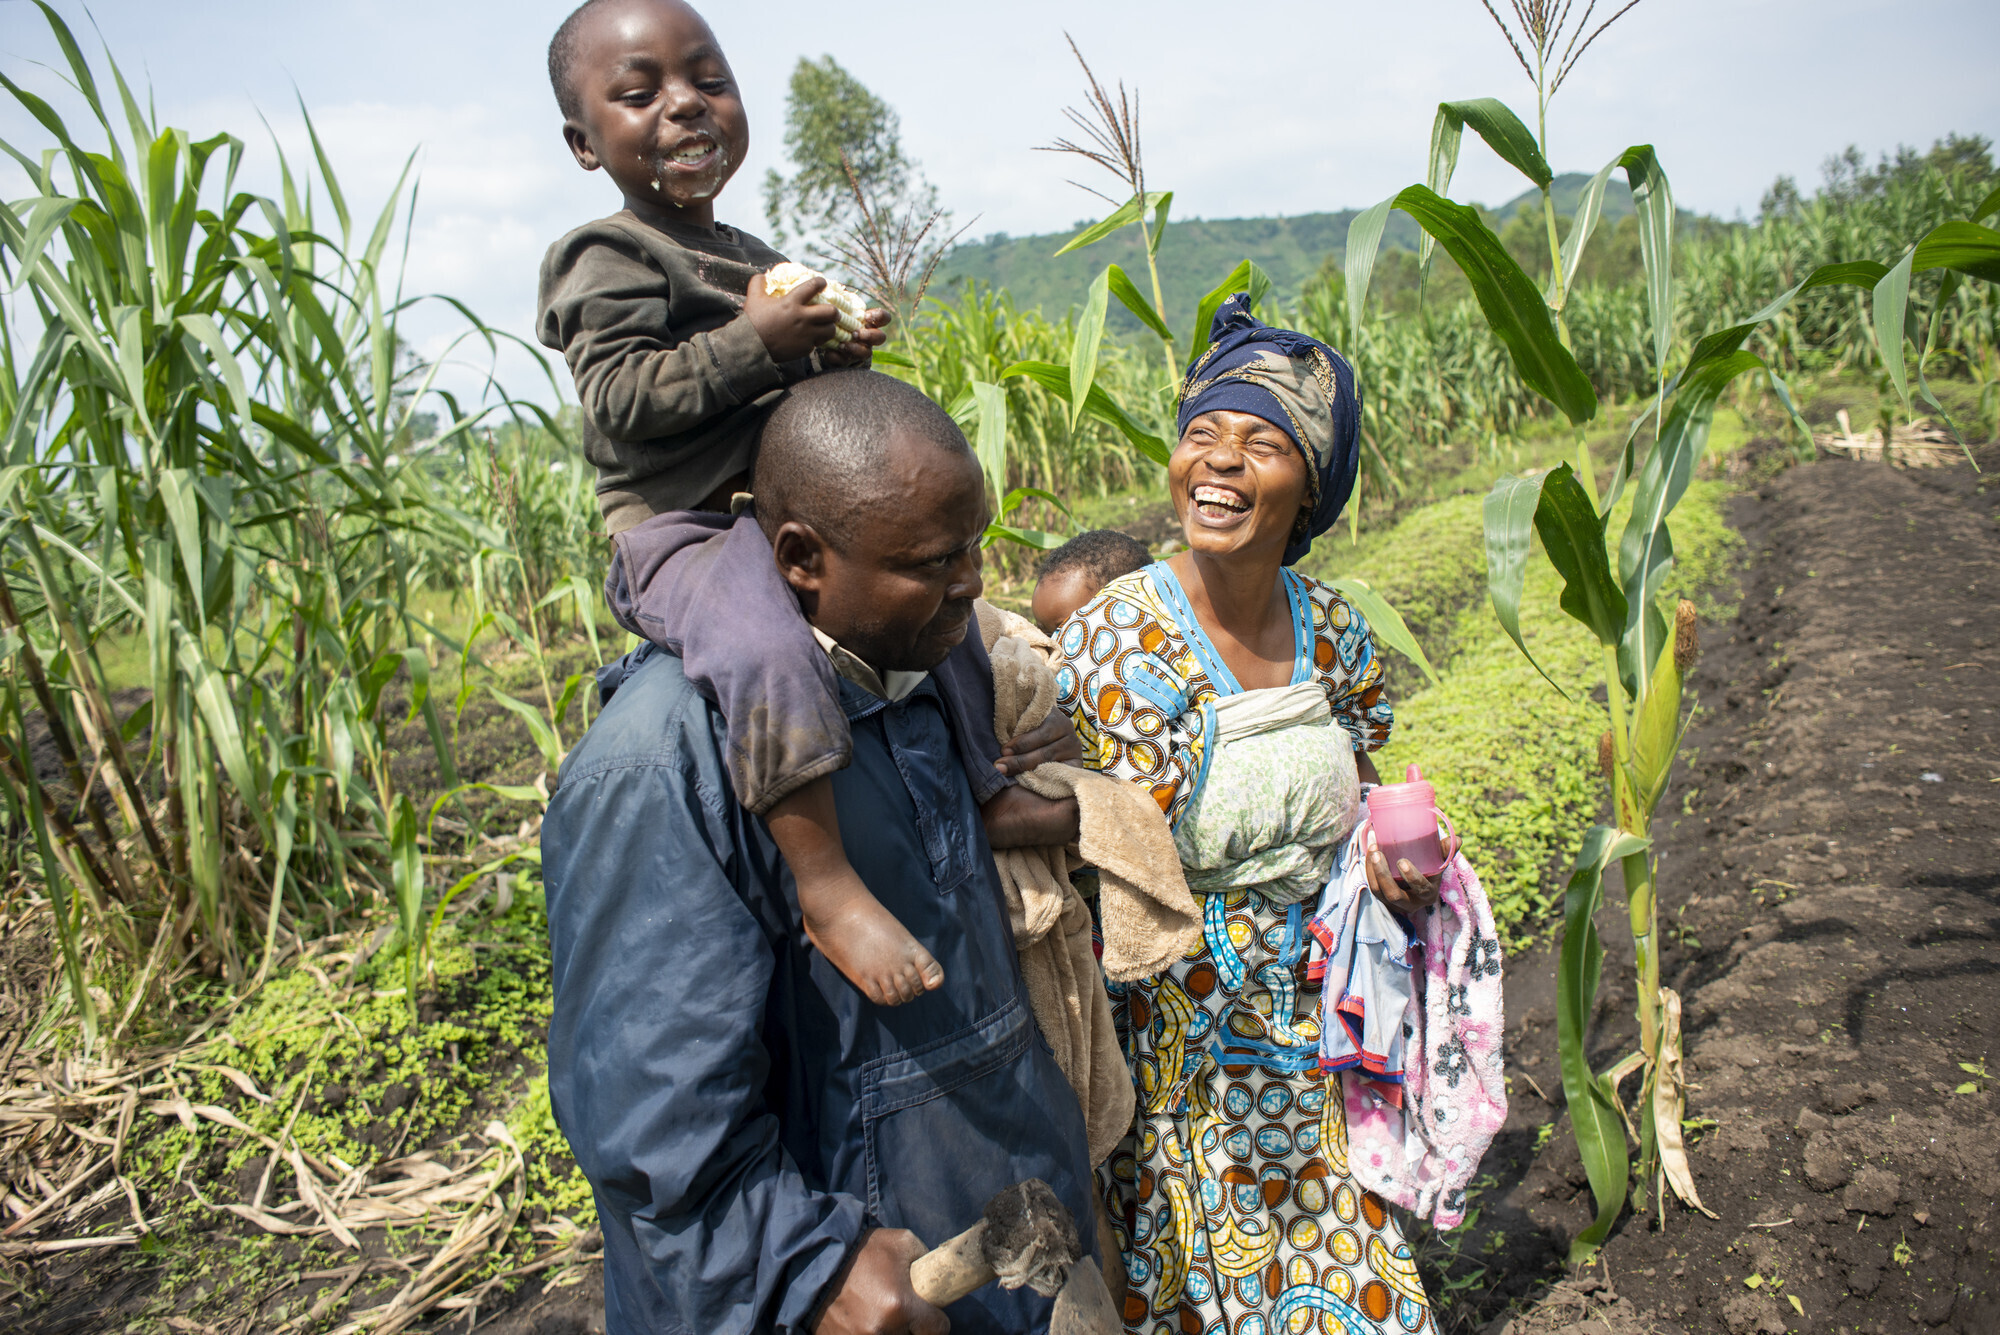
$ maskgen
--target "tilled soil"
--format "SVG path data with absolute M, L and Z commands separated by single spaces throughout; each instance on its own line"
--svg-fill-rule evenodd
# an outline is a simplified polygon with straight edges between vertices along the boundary
M 1685 998 L 1694 1178 L 1714 1220 L 1674 1205 L 1624 1219 L 1594 1266 L 1547 1289 L 1559 1244 L 1590 1219 L 1591 1198 L 1564 1119 L 1539 1155 L 1519 1152 L 1530 1128 L 1558 1117 L 1559 1086 L 1547 952 L 1512 961 L 1508 981 L 1515 1118 L 1490 1164 L 1502 1182 L 1488 1208 L 1507 1236 L 1487 1310 L 1514 1291 L 1529 1299 L 1485 1328 L 1510 1335 L 1752 1332 L 2000 1332 L 2000 1108 L 1988 1070 L 2000 1076 L 2000 560 L 2000 488 L 1963 467 L 1917 471 L 1831 460 L 1789 470 L 1738 502 L 1734 520 L 1750 546 L 1740 616 L 1706 632 L 1707 651 L 1693 678 L 1703 710 L 1659 824 L 1665 977 Z M 1611 952 L 1592 1055 L 1600 1070 L 1634 1045 L 1629 940 L 1615 879 L 1601 928 Z

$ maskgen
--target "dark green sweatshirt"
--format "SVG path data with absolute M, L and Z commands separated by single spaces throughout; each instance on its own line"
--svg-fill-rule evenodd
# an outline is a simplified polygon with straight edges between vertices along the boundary
M 538 335 L 543 344 L 565 355 L 583 412 L 585 456 L 597 468 L 596 492 L 609 530 L 613 535 L 663 511 L 696 507 L 730 478 L 750 468 L 760 427 L 783 387 L 813 372 L 814 358 L 776 364 L 742 311 L 749 279 L 785 259 L 762 241 L 729 227 L 653 226 L 625 211 L 583 226 L 549 247 L 540 272 Z

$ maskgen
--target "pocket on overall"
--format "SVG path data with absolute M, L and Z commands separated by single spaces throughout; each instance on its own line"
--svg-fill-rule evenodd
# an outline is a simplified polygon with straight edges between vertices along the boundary
M 1087 1208 L 1083 1116 L 1053 1060 L 1034 1040 L 1034 1022 L 1026 1006 L 1016 998 L 987 1017 L 930 1044 L 870 1063 L 863 1071 L 861 1096 L 870 1215 L 883 1226 L 909 1229 L 933 1247 L 977 1221 L 991 1195 L 1025 1178 L 1042 1177 L 1074 1211 Z

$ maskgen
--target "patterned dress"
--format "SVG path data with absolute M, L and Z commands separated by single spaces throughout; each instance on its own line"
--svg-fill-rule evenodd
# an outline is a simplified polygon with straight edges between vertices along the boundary
M 1205 919 L 1202 940 L 1159 976 L 1112 987 L 1114 1010 L 1141 1101 L 1135 1129 L 1099 1173 L 1129 1279 L 1124 1318 L 1133 1335 L 1436 1335 L 1412 1255 L 1384 1206 L 1349 1176 L 1345 1121 L 1337 1081 L 1317 1069 L 1319 994 L 1307 977 L 1308 921 L 1325 878 L 1319 848 L 1352 827 L 1353 749 L 1375 749 L 1387 739 L 1392 719 L 1366 623 L 1330 588 L 1285 570 L 1298 651 L 1290 689 L 1245 693 L 1203 633 L 1170 569 L 1160 563 L 1111 583 L 1062 628 L 1057 675 L 1060 703 L 1078 725 L 1087 764 L 1147 786 L 1169 817 Z M 1218 759 L 1242 732 L 1229 696 L 1272 696 L 1267 714 L 1287 715 L 1309 682 L 1325 691 L 1320 716 L 1242 742 L 1243 767 Z M 1316 805 L 1324 828 L 1298 846 L 1275 847 L 1254 812 Z M 1217 851 L 1234 849 L 1236 876 Z

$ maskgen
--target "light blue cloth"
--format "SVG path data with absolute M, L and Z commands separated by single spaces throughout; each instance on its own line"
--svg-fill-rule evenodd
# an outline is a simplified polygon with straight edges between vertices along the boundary
M 1355 1070 L 1372 1080 L 1399 1084 L 1403 1078 L 1406 1043 L 1413 1031 L 1408 1016 L 1416 992 L 1413 965 L 1422 948 L 1400 916 L 1382 904 L 1366 885 L 1364 840 L 1366 828 L 1357 828 L 1343 846 L 1311 930 L 1324 950 L 1320 1067 L 1325 1070 Z

